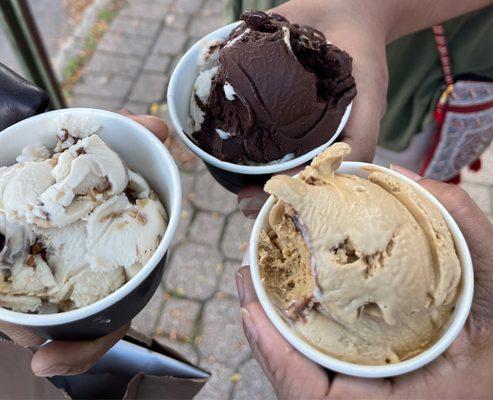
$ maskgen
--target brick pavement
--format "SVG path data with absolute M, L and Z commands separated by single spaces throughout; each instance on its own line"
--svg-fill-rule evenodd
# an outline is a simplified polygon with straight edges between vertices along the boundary
M 172 136 L 168 144 L 180 167 L 184 189 L 184 203 L 180 226 L 173 245 L 169 264 L 160 287 L 147 307 L 133 322 L 133 326 L 181 352 L 191 361 L 212 372 L 212 378 L 197 398 L 202 399 L 265 399 L 274 398 L 273 390 L 252 356 L 242 333 L 238 301 L 234 279 L 252 224 L 244 219 L 237 210 L 236 198 L 217 184 L 197 159 L 185 150 L 177 138 Z M 92 58 L 86 66 L 80 82 L 74 87 L 73 106 L 88 106 L 114 110 L 124 106 L 135 113 L 147 113 L 152 102 L 165 102 L 166 87 L 173 67 L 187 48 L 203 35 L 223 25 L 222 0 L 127 0 L 126 4 L 115 19 Z M 485 168 L 478 173 L 464 171 L 463 186 L 489 215 L 493 215 L 493 145 L 485 155 L 483 162 Z M 166 108 L 156 111 L 166 119 Z
M 174 137 L 169 144 L 181 170 L 184 189 L 184 206 L 179 230 L 172 248 L 169 264 L 160 287 L 146 308 L 133 322 L 133 327 L 156 338 L 160 342 L 177 350 L 191 361 L 212 372 L 212 379 L 197 397 L 201 399 L 274 398 L 274 392 L 251 355 L 242 331 L 238 300 L 234 280 L 252 223 L 246 222 L 238 213 L 235 197 L 219 186 L 196 158 L 186 151 Z M 221 0 L 129 0 L 116 17 L 83 71 L 82 77 L 73 90 L 72 106 L 98 107 L 113 110 L 124 107 L 135 113 L 147 113 L 152 103 L 164 102 L 167 84 L 172 69 L 185 50 L 200 37 L 224 24 Z M 249 396 L 248 392 L 254 384 L 256 390 Z

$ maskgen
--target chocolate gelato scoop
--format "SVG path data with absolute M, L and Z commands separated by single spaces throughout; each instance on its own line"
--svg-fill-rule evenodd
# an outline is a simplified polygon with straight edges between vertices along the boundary
M 356 94 L 355 82 L 352 76 L 352 59 L 348 54 L 327 42 L 323 34 L 312 28 L 291 23 L 279 15 L 253 11 L 243 13 L 241 19 L 245 22 L 232 32 L 226 42 L 213 44 L 204 58 L 205 67 L 197 79 L 191 101 L 191 114 L 195 131 L 193 136 L 204 150 L 222 160 L 237 163 L 267 163 L 277 160 L 299 156 L 327 142 L 336 131 L 345 110 Z

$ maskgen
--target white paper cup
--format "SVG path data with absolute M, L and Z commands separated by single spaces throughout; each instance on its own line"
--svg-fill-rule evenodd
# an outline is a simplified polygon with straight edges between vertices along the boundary
M 172 75 L 168 88 L 167 99 L 170 116 L 173 124 L 180 138 L 191 151 L 201 158 L 217 181 L 227 189 L 236 193 L 244 186 L 253 184 L 262 186 L 272 175 L 291 169 L 308 162 L 335 141 L 341 133 L 349 118 L 352 107 L 352 102 L 347 108 L 334 135 L 324 144 L 296 158 L 275 164 L 255 166 L 236 164 L 220 160 L 200 148 L 191 137 L 192 130 L 188 124 L 190 116 L 190 99 L 195 81 L 200 71 L 198 63 L 199 57 L 203 50 L 213 41 L 219 39 L 227 39 L 230 33 L 240 22 L 235 22 L 212 32 L 196 43 L 188 50 L 177 65 Z
M 323 353 L 295 332 L 282 318 L 271 302 L 264 286 L 261 281 L 258 263 L 258 241 L 261 231 L 268 228 L 268 217 L 275 200 L 273 196 L 270 197 L 261 210 L 257 218 L 250 238 L 249 249 L 250 268 L 256 293 L 263 308 L 270 320 L 284 338 L 305 356 L 324 367 L 337 372 L 349 375 L 368 378 L 380 378 L 404 374 L 417 369 L 431 362 L 446 350 L 456 338 L 462 329 L 467 318 L 472 304 L 474 284 L 474 276 L 472 262 L 467 244 L 458 226 L 452 217 L 442 204 L 419 184 L 400 174 L 389 169 L 371 164 L 356 162 L 343 162 L 338 172 L 348 174 L 352 174 L 363 177 L 367 177 L 369 173 L 363 169 L 370 166 L 374 169 L 387 173 L 400 179 L 411 186 L 437 206 L 444 218 L 451 232 L 460 261 L 462 270 L 461 290 L 455 309 L 443 334 L 431 347 L 413 358 L 395 364 L 381 365 L 364 365 L 349 363 Z
M 55 117 L 66 114 L 76 117 L 88 117 L 102 127 L 97 134 L 114 150 L 118 153 L 131 169 L 142 174 L 158 195 L 166 210 L 169 220 L 168 226 L 162 241 L 152 257 L 136 276 L 110 295 L 86 307 L 62 313 L 41 315 L 20 313 L 0 308 L 0 321 L 26 327 L 44 338 L 69 340 L 92 339 L 105 335 L 117 329 L 133 318 L 149 301 L 159 284 L 165 267 L 166 255 L 178 226 L 181 209 L 181 182 L 177 166 L 165 146 L 146 128 L 131 119 L 115 113 L 94 109 L 81 109 L 53 111 L 24 120 L 0 132 L 0 166 L 12 166 L 24 147 L 31 144 L 42 144 L 52 149 L 56 143 L 56 135 L 57 130 Z

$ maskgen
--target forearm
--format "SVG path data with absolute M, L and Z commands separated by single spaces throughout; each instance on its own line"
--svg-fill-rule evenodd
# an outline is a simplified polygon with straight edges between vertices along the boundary
M 418 31 L 467 13 L 484 7 L 493 4 L 493 0 L 388 0 L 373 1 L 375 7 L 378 7 L 385 16 L 386 34 L 386 42 L 388 43 L 410 33 Z M 366 1 L 354 0 L 361 3 Z
M 493 0 L 291 0 L 277 10 L 294 21 L 313 26 L 325 32 L 330 32 L 336 25 L 338 32 L 346 26 L 348 30 L 361 28 L 371 35 L 373 40 L 378 41 L 382 40 L 388 43 L 410 33 L 427 28 L 450 19 L 492 4 Z

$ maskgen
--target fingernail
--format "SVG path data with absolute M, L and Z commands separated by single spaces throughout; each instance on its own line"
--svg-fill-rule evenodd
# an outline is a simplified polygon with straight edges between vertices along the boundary
M 258 334 L 257 329 L 251 318 L 251 315 L 249 311 L 245 308 L 241 308 L 241 311 L 245 334 L 250 344 L 256 343 L 257 342 Z
M 236 284 L 239 297 L 240 301 L 240 304 L 243 304 L 244 300 L 244 282 L 242 274 L 240 272 L 236 272 Z
M 67 374 L 70 370 L 72 368 L 68 365 L 62 364 L 55 364 L 45 369 L 37 370 L 33 371 L 36 376 L 43 377 L 49 377 Z
M 389 167 L 390 169 L 399 173 L 405 176 L 414 181 L 419 181 L 423 177 L 418 174 L 406 168 L 396 164 L 390 164 Z

